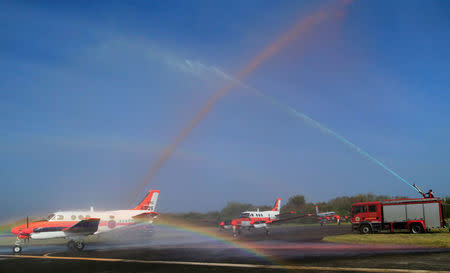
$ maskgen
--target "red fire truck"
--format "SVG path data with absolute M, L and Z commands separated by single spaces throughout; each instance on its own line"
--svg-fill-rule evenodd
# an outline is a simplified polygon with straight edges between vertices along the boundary
M 444 204 L 442 199 L 438 198 L 418 198 L 414 199 L 394 199 L 382 201 L 364 202 L 360 202 L 352 204 L 352 215 L 351 222 L 353 231 L 358 231 L 363 234 L 367 234 L 384 230 L 389 230 L 392 232 L 399 229 L 406 229 L 413 233 L 420 233 L 435 228 L 441 228 L 445 226 L 444 217 Z

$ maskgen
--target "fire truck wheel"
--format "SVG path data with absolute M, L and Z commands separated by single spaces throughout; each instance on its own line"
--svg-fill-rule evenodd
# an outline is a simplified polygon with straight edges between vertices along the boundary
M 372 227 L 371 229 L 370 225 L 367 224 L 363 224 L 360 228 L 360 233 L 363 234 L 368 234 L 372 233 Z
M 422 233 L 423 232 L 423 228 L 421 224 L 417 223 L 412 223 L 410 229 L 411 233 L 416 234 Z

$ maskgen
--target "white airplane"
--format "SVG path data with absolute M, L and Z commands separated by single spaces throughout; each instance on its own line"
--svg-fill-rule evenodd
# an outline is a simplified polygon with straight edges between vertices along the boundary
M 65 238 L 70 239 L 67 245 L 70 250 L 82 251 L 85 245 L 83 239 L 90 235 L 103 233 L 128 227 L 132 227 L 138 224 L 143 224 L 147 225 L 152 224 L 154 219 L 159 215 L 155 211 L 157 201 L 160 191 L 151 189 L 141 203 L 133 209 L 125 210 L 103 211 L 94 211 L 92 206 L 90 210 L 82 211 L 60 211 L 50 214 L 46 220 L 41 220 L 33 222 L 29 222 L 27 216 L 27 223 L 10 229 L 12 233 L 17 235 L 17 240 L 13 249 L 14 254 L 22 252 L 22 245 L 30 239 L 42 239 Z
M 324 217 L 336 215 L 336 213 L 332 211 L 326 212 L 319 212 L 319 208 L 316 204 L 315 209 L 316 207 L 316 215 L 319 217 Z
M 283 221 L 287 221 L 303 217 L 305 216 L 300 216 L 281 219 L 280 220 L 280 216 L 293 214 L 296 213 L 292 211 L 284 214 L 280 214 L 281 206 L 281 198 L 277 198 L 275 202 L 274 207 L 270 210 L 265 211 L 261 211 L 258 209 L 255 211 L 245 211 L 241 213 L 240 217 L 232 220 L 223 221 L 219 224 L 220 230 L 229 229 L 233 229 L 233 236 L 236 237 L 239 235 L 244 228 L 251 229 L 255 229 L 264 228 L 266 235 L 270 234 L 268 227 L 269 225 Z
M 316 215 L 318 216 L 318 220 L 321 225 L 321 226 L 325 223 L 330 223 L 335 222 L 339 225 L 341 221 L 341 217 L 335 212 L 331 211 L 325 212 L 319 212 L 319 209 L 317 205 L 316 206 Z

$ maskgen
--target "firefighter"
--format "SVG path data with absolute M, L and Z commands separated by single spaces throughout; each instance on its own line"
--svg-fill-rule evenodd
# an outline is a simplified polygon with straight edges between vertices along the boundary
M 434 194 L 431 188 L 426 194 L 427 195 L 426 198 L 434 198 Z

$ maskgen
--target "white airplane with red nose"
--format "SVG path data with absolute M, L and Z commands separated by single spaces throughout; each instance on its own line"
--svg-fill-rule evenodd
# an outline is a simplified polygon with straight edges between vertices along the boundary
M 268 227 L 271 224 L 276 223 L 282 221 L 290 220 L 299 218 L 305 216 L 294 217 L 281 219 L 282 214 L 280 214 L 281 204 L 281 198 L 277 198 L 275 202 L 274 207 L 270 210 L 265 211 L 261 211 L 258 209 L 255 211 L 245 211 L 240 214 L 240 217 L 232 220 L 222 221 L 220 224 L 220 229 L 233 229 L 233 236 L 236 237 L 240 234 L 243 229 L 257 229 L 264 228 L 266 235 L 270 234 Z M 292 212 L 285 213 L 285 215 L 293 214 L 296 212 L 290 211 Z
M 67 245 L 70 250 L 82 251 L 85 245 L 83 239 L 90 235 L 103 233 L 128 227 L 133 227 L 139 224 L 150 225 L 159 214 L 155 212 L 157 200 L 160 192 L 159 190 L 150 190 L 141 203 L 133 209 L 124 210 L 102 211 L 95 211 L 92 206 L 90 210 L 80 211 L 59 211 L 51 214 L 44 220 L 29 222 L 27 216 L 27 223 L 18 226 L 11 229 L 12 233 L 17 235 L 17 240 L 13 249 L 13 253 L 21 253 L 23 244 L 31 239 L 42 239 L 65 238 L 70 240 Z

